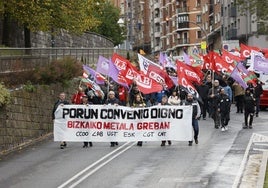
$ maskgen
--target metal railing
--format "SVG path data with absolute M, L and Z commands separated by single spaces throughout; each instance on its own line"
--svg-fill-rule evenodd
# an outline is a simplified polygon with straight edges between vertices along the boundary
M 110 58 L 114 52 L 124 57 L 127 57 L 128 50 L 109 48 L 0 48 L 0 73 L 7 72 L 12 72 L 14 68 L 16 63 L 20 62 L 24 68 L 30 67 L 43 66 L 49 64 L 55 60 L 62 59 L 66 57 L 70 57 L 80 61 L 86 64 L 92 65 L 96 65 L 100 55 L 107 58 Z M 134 52 L 129 51 L 131 57 Z

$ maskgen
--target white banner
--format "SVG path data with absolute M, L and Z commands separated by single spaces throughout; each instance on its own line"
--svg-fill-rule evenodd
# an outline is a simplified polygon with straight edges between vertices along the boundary
M 54 141 L 75 141 L 79 142 L 83 141 L 104 142 L 117 141 L 121 142 L 132 141 L 159 141 L 164 140 L 187 141 L 192 140 L 193 135 L 192 130 L 192 106 L 155 106 L 144 108 L 133 108 L 122 106 L 100 105 L 62 105 L 64 106 L 59 106 L 55 113 L 54 128 Z

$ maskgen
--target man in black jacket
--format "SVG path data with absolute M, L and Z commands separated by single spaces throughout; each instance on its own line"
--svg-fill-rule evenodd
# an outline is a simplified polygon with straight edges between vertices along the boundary
M 220 115 L 221 129 L 223 131 L 227 130 L 227 126 L 230 119 L 230 112 L 231 102 L 229 97 L 225 92 L 224 88 L 223 87 L 220 91 L 218 98 L 218 110 Z
M 59 94 L 59 99 L 55 102 L 52 112 L 52 120 L 56 119 L 55 118 L 55 112 L 57 109 L 59 105 L 66 105 L 70 104 L 66 99 L 66 94 L 63 92 Z M 63 149 L 67 146 L 67 143 L 64 141 L 63 140 L 60 144 L 60 148 Z

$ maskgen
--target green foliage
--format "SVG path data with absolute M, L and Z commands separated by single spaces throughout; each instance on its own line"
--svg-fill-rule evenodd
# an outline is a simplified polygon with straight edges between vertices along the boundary
M 5 87 L 3 84 L 4 83 L 0 83 L 0 107 L 2 107 L 10 103 L 11 101 L 11 97 L 10 93 Z
M 22 87 L 28 92 L 35 92 L 36 91 L 36 87 L 30 82 L 32 81 L 27 81 L 25 85 Z
M 239 6 L 240 13 L 244 14 L 242 15 L 247 15 L 248 13 L 248 12 L 252 14 L 256 13 L 257 17 L 257 21 L 268 21 L 268 1 L 266 0 L 265 1 L 261 0 L 237 0 L 235 4 Z
M 33 76 L 35 82 L 39 84 L 44 84 L 59 83 L 57 82 L 63 83 L 67 83 L 67 82 L 75 77 L 82 75 L 82 64 L 79 62 L 71 58 L 64 58 L 64 59 L 51 62 L 49 66 L 43 67 L 37 70 L 35 74 Z
M 100 21 L 91 13 L 95 10 L 98 3 L 96 2 L 101 2 L 104 0 L 97 0 L 99 1 L 91 0 L 32 0 L 5 0 L 0 2 L 0 14 L 7 16 L 8 15 L 13 19 L 18 21 L 21 25 L 25 26 L 32 31 L 58 32 L 60 29 L 64 29 L 70 32 L 79 34 L 100 24 Z
M 122 43 L 125 38 L 126 31 L 126 27 L 123 27 L 121 26 L 117 23 L 120 17 L 120 10 L 112 5 L 110 2 L 106 1 L 104 4 L 98 6 L 100 7 L 94 11 L 95 18 L 96 17 L 98 17 L 101 22 L 101 24 L 95 28 L 89 30 L 100 34 L 105 36 L 113 41 L 115 46 Z

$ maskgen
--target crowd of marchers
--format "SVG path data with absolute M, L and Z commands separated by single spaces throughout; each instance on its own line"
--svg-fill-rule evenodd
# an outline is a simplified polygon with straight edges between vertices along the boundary
M 230 118 L 231 105 L 235 103 L 236 113 L 244 113 L 243 129 L 253 128 L 253 120 L 254 116 L 258 117 L 260 109 L 260 97 L 263 91 L 261 82 L 257 79 L 248 83 L 248 87 L 245 89 L 230 77 L 219 75 L 215 73 L 207 72 L 204 76 L 201 85 L 195 85 L 199 95 L 199 99 L 197 99 L 195 95 L 186 92 L 184 88 L 180 86 L 176 86 L 170 89 L 164 89 L 158 92 L 147 94 L 143 94 L 134 82 L 129 89 L 112 81 L 106 82 L 102 87 L 104 94 L 104 98 L 97 95 L 93 89 L 89 87 L 80 85 L 74 94 L 68 100 L 64 92 L 59 94 L 59 99 L 55 102 L 52 113 L 52 119 L 54 119 L 54 113 L 59 105 L 76 104 L 95 105 L 95 104 L 128 106 L 134 108 L 139 107 L 147 107 L 157 105 L 193 105 L 192 123 L 194 138 L 187 144 L 192 147 L 192 143 L 198 144 L 199 127 L 197 122 L 201 119 L 205 120 L 208 118 L 212 118 L 214 123 L 214 127 L 223 131 L 227 131 Z M 83 147 L 85 148 L 94 146 L 92 142 L 84 142 Z M 169 146 L 172 144 L 171 140 L 163 140 L 160 146 L 165 146 L 167 141 Z M 60 148 L 65 148 L 68 144 L 64 141 L 60 143 Z M 113 147 L 118 145 L 118 142 L 111 142 L 109 146 Z M 142 146 L 143 142 L 138 140 L 137 146 Z

